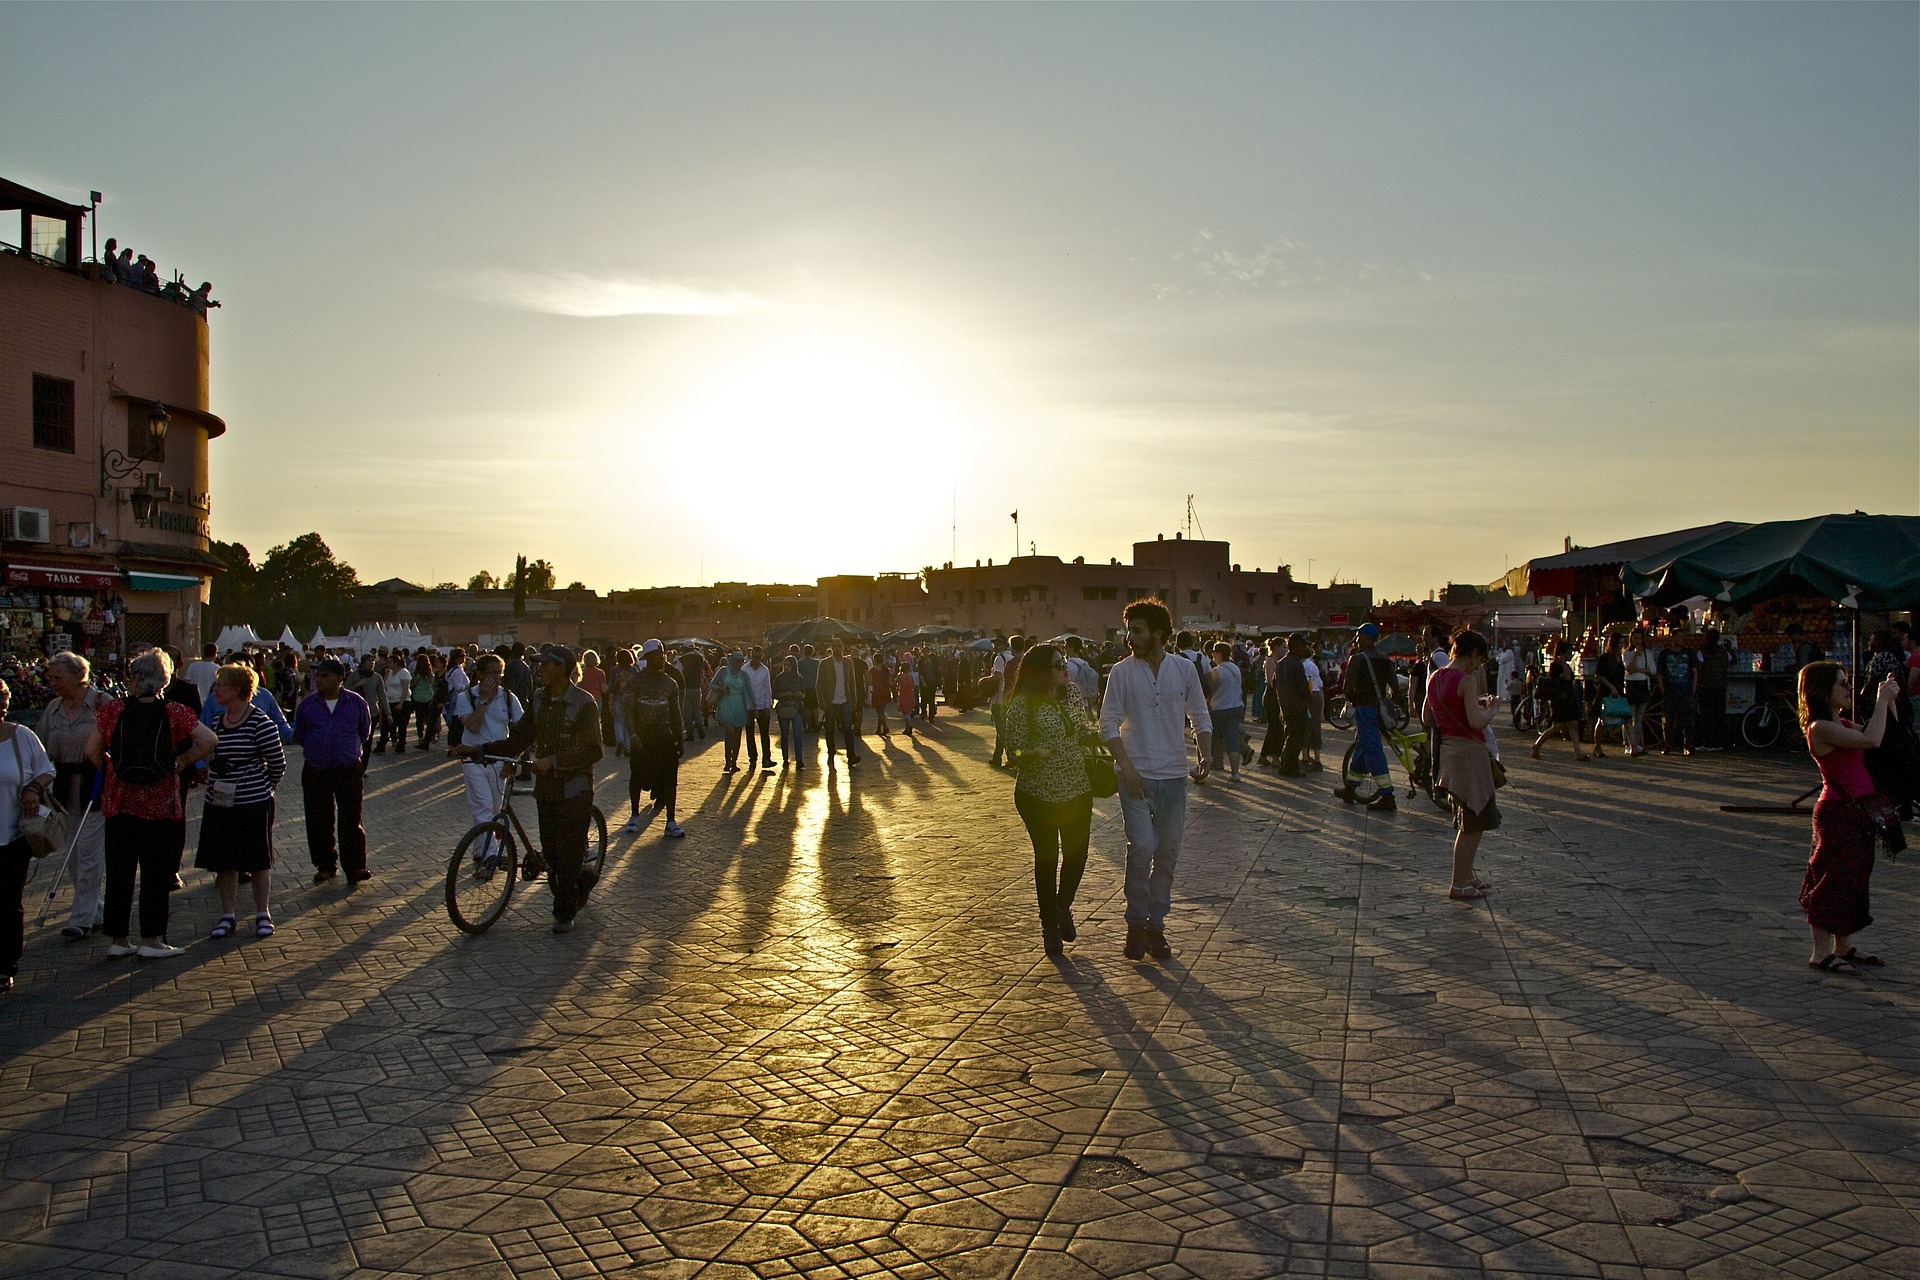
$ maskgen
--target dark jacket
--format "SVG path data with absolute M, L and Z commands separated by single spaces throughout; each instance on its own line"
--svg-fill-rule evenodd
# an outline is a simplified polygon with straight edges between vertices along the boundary
M 484 745 L 485 754 L 514 756 L 530 750 L 534 758 L 554 757 L 557 765 L 552 772 L 536 777 L 534 795 L 538 802 L 550 802 L 592 794 L 592 765 L 604 756 L 598 702 L 580 686 L 571 684 L 557 698 L 541 690 L 534 694 L 529 714 L 523 715 L 504 740 Z
M 868 664 L 850 655 L 839 660 L 847 664 L 848 674 L 845 692 L 847 704 L 858 712 L 867 702 L 867 678 Z M 820 660 L 816 673 L 815 691 L 818 704 L 822 709 L 833 704 L 835 659 L 828 657 Z
M 1306 672 L 1304 659 L 1289 653 L 1277 666 L 1274 692 L 1277 700 L 1283 706 L 1302 711 L 1310 706 L 1311 699 L 1311 688 Z

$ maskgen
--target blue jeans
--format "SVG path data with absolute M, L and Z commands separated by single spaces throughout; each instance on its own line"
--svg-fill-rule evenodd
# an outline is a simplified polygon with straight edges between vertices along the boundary
M 1125 880 L 1126 920 L 1129 926 L 1160 930 L 1170 906 L 1171 889 L 1183 838 L 1187 799 L 1188 778 L 1145 779 L 1146 796 L 1135 799 L 1123 784 L 1119 793 L 1127 848 Z
M 801 715 L 797 714 L 791 717 L 783 717 L 779 720 L 780 738 L 780 748 L 783 760 L 798 763 L 804 760 L 806 751 L 804 721 Z
M 1211 712 L 1213 723 L 1213 767 L 1218 769 L 1226 757 L 1240 755 L 1244 742 L 1243 726 L 1245 711 L 1244 706 L 1227 709 L 1216 709 Z M 1233 764 L 1237 771 L 1238 760 Z
M 1361 767 L 1369 774 L 1376 777 L 1387 775 L 1389 771 L 1388 760 L 1382 736 L 1378 708 L 1370 706 L 1354 707 L 1355 733 Z

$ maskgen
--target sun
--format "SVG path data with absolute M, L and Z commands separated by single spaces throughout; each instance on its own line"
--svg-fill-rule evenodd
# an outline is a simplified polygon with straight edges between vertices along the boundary
M 945 530 L 947 506 L 927 499 L 945 495 L 957 460 L 964 464 L 981 436 L 977 425 L 924 364 L 883 345 L 835 335 L 807 335 L 753 344 L 708 362 L 665 416 L 670 438 L 700 443 L 693 516 L 712 538 L 737 545 L 777 538 L 782 561 L 827 566 L 819 572 L 901 569 L 888 558 L 919 551 L 924 559 L 945 538 L 907 536 Z

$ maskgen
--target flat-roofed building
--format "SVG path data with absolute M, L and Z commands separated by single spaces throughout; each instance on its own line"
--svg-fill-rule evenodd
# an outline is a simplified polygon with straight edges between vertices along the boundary
M 1024 555 L 1004 563 L 934 569 L 927 574 L 929 620 L 993 632 L 1048 636 L 1069 632 L 1097 639 L 1120 635 L 1122 609 L 1132 600 L 1156 597 L 1168 605 L 1177 629 L 1248 634 L 1282 629 L 1315 630 L 1358 624 L 1371 604 L 1371 589 L 1347 584 L 1324 587 L 1295 580 L 1288 565 L 1266 572 L 1232 563 L 1228 542 L 1184 538 L 1179 535 L 1133 544 L 1133 562 L 1088 563 L 1083 557 L 1067 562 L 1056 556 Z

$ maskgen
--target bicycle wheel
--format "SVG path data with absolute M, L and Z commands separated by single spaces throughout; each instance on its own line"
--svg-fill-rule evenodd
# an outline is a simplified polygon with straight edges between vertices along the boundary
M 1777 705 L 1769 700 L 1753 705 L 1741 719 L 1741 734 L 1747 745 L 1757 750 L 1769 750 L 1777 744 L 1784 729 L 1784 720 Z
M 1351 795 L 1359 802 L 1371 801 L 1378 793 L 1378 785 L 1371 773 L 1366 771 L 1359 761 L 1360 746 L 1357 742 L 1350 745 L 1343 758 L 1342 767 L 1343 782 Z
M 1327 700 L 1325 709 L 1328 722 L 1334 727 L 1344 730 L 1352 729 L 1353 725 L 1352 709 L 1343 695 L 1334 695 Z
M 603 871 L 608 843 L 607 823 L 604 813 L 595 805 L 592 810 L 592 824 L 581 868 L 589 883 L 596 883 Z
M 503 822 L 476 823 L 460 840 L 449 863 L 444 892 L 449 916 L 458 928 L 470 934 L 482 934 L 496 922 L 505 909 L 518 878 L 518 860 L 511 829 Z M 491 841 L 494 852 L 483 859 L 481 853 Z

